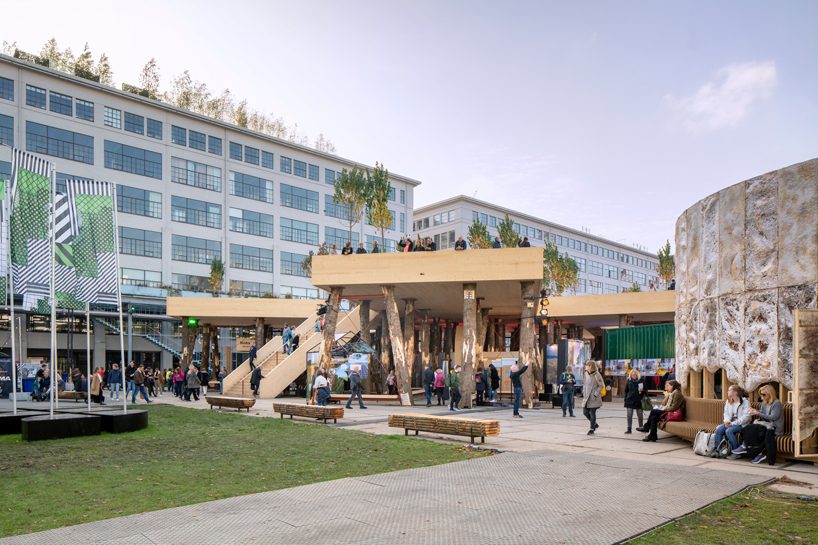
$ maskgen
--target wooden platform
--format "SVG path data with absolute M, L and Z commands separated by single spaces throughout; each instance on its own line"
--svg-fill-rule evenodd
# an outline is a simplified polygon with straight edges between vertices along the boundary
M 243 409 L 247 411 L 254 406 L 256 402 L 256 398 L 251 398 L 233 397 L 217 395 L 206 395 L 205 400 L 210 404 L 211 409 L 215 406 L 221 409 L 222 407 L 233 408 L 237 409 L 239 412 Z
M 282 420 L 285 415 L 289 415 L 291 419 L 295 416 L 323 420 L 325 424 L 331 418 L 335 424 L 340 419 L 344 417 L 344 411 L 343 407 L 331 406 L 306 405 L 290 403 L 281 403 L 275 402 L 273 405 L 273 411 L 280 413 Z
M 499 436 L 500 428 L 498 420 L 482 420 L 452 417 L 415 414 L 391 414 L 388 418 L 388 425 L 392 427 L 403 428 L 406 436 L 410 430 L 415 431 L 415 436 L 420 431 L 452 435 L 468 436 L 473 444 L 476 437 L 480 437 L 483 444 L 486 436 Z

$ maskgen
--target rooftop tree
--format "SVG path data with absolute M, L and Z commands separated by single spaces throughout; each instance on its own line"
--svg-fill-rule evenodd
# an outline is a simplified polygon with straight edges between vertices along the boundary
M 368 199 L 368 184 L 366 172 L 354 166 L 352 170 L 344 169 L 341 174 L 335 182 L 334 187 L 335 191 L 333 197 L 333 203 L 343 205 L 347 214 L 345 218 L 349 227 L 348 231 L 349 233 L 348 241 L 352 243 L 352 231 L 354 226 L 361 221 Z
M 484 249 L 491 248 L 491 239 L 486 226 L 478 220 L 476 218 L 469 227 L 468 238 L 470 246 L 474 249 Z
M 578 277 L 579 268 L 575 260 L 566 255 L 561 255 L 556 246 L 551 242 L 547 240 L 543 252 L 544 261 L 543 278 L 543 285 L 550 290 L 556 295 L 560 295 L 567 290 L 575 290 L 579 282 Z
M 500 240 L 504 247 L 509 248 L 513 248 L 518 246 L 521 240 L 519 234 L 514 229 L 514 223 L 507 213 L 504 219 L 497 226 Z
M 390 227 L 394 219 L 393 214 L 388 206 L 390 193 L 392 188 L 389 179 L 389 171 L 381 164 L 376 162 L 375 168 L 371 176 L 367 176 L 368 180 L 367 203 L 367 213 L 370 224 L 381 231 L 381 251 L 386 251 L 385 238 L 385 230 Z
M 665 282 L 665 286 L 668 286 L 675 275 L 675 259 L 673 254 L 671 254 L 671 245 L 670 247 L 669 239 L 664 246 L 658 251 L 657 256 L 659 260 L 659 268 L 658 273 L 661 279 Z

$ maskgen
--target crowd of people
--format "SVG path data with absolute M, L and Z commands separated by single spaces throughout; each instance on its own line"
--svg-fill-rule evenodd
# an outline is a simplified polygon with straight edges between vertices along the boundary
M 367 250 L 363 242 L 358 243 L 357 248 L 353 248 L 353 243 L 348 241 L 343 246 L 339 252 L 338 245 L 334 243 L 329 246 L 325 242 L 320 245 L 318 255 L 350 255 L 355 254 L 380 253 L 384 251 L 376 240 L 372 240 L 371 245 L 371 249 Z M 438 251 L 437 245 L 431 237 L 422 238 L 419 235 L 413 240 L 411 236 L 408 235 L 401 237 L 397 244 L 397 252 L 405 252 Z M 461 235 L 456 240 L 453 250 L 460 251 L 468 249 L 468 244 Z M 527 236 L 519 240 L 517 247 L 532 247 Z M 495 237 L 492 243 L 492 248 L 502 248 L 504 247 L 499 237 Z

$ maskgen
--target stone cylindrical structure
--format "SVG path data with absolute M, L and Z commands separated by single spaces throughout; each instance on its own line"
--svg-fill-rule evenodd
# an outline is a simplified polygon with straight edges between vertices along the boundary
M 764 382 L 777 381 L 789 388 L 793 387 L 793 309 L 798 308 L 816 308 L 816 287 L 818 283 L 818 158 L 771 172 L 731 186 L 700 201 L 683 213 L 676 222 L 676 375 L 686 384 L 688 371 L 725 369 L 729 380 L 751 391 Z

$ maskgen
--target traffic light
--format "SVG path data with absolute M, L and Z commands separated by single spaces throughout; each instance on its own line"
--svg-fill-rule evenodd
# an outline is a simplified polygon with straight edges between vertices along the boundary
M 187 325 L 190 327 L 196 327 L 198 324 L 198 320 L 197 318 L 189 317 L 187 321 Z

